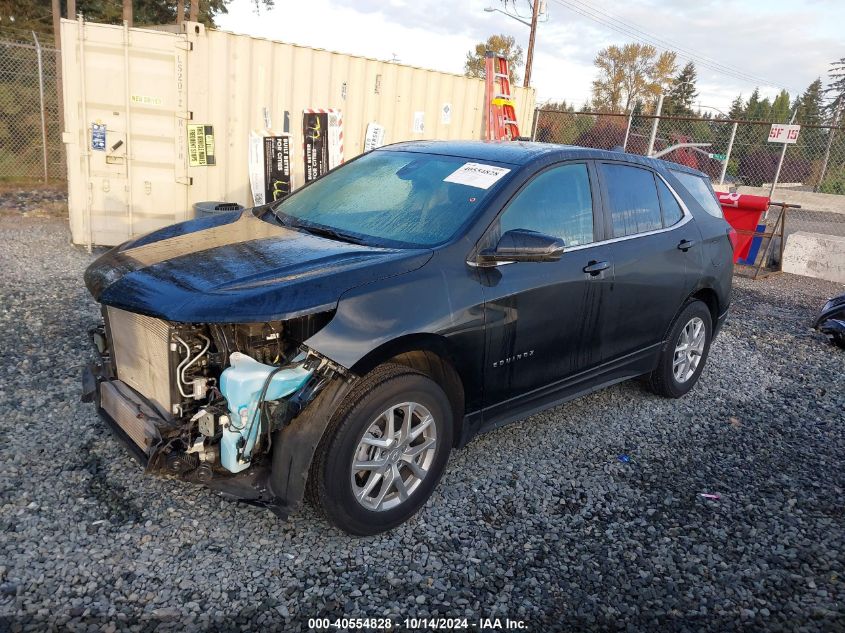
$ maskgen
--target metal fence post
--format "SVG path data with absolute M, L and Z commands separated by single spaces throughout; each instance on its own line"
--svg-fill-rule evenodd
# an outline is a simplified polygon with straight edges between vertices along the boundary
M 630 132 L 632 124 L 633 112 L 629 112 L 628 119 L 624 139 L 622 147 L 622 151 L 625 152 L 627 147 L 627 143 L 629 139 Z
M 48 153 L 46 127 L 44 89 L 42 54 L 41 46 L 35 31 L 31 31 L 35 44 L 37 57 L 38 79 L 40 107 L 41 130 L 43 154 L 43 177 L 45 184 L 48 180 Z
M 724 180 L 726 175 L 726 171 L 730 160 L 738 125 L 735 121 L 732 125 L 732 129 L 723 164 L 721 170 L 719 182 L 720 185 L 724 184 Z
M 659 97 L 655 113 L 655 118 L 654 118 L 646 156 L 650 156 L 652 155 L 656 138 L 658 126 L 662 109 L 664 99 L 664 95 L 661 93 Z
M 840 106 L 833 118 L 832 124 L 829 130 L 829 134 L 821 169 L 819 177 L 813 191 L 817 192 L 824 180 L 828 165 L 833 141 L 839 120 L 839 115 L 843 107 Z

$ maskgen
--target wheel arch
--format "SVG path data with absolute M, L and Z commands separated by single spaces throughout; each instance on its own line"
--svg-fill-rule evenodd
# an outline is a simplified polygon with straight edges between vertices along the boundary
M 718 293 L 712 288 L 708 287 L 700 288 L 691 294 L 688 299 L 698 299 L 705 303 L 707 306 L 711 316 L 712 327 L 715 328 L 720 314 L 720 303 Z
M 458 362 L 446 338 L 438 335 L 430 334 L 412 334 L 400 337 L 383 344 L 370 352 L 356 363 L 351 369 L 354 374 L 362 376 L 381 364 L 388 362 L 404 365 L 422 373 L 432 379 L 444 390 L 452 405 L 454 425 L 453 436 L 456 443 L 461 436 L 466 407 L 467 395 L 465 386 L 468 382 L 467 369 Z

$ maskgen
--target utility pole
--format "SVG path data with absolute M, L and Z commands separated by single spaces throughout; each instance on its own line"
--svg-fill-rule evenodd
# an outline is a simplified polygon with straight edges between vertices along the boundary
M 67 18 L 72 20 L 76 18 L 76 0 L 67 0 Z
M 56 75 L 57 79 L 56 83 L 58 103 L 58 110 L 61 129 L 64 130 L 63 78 L 61 53 L 62 52 L 60 28 L 61 20 L 61 13 L 60 0 L 52 0 L 52 17 L 56 58 Z
M 133 27 L 133 7 L 132 0 L 123 0 L 123 20 L 129 27 Z
M 198 22 L 199 0 L 191 0 L 190 9 L 190 21 L 194 22 Z
M 526 63 L 524 79 L 524 87 L 528 88 L 530 85 L 531 74 L 533 62 L 533 57 L 537 25 L 541 0 L 533 0 L 532 5 L 532 17 L 530 27 L 530 33 L 526 59 Z

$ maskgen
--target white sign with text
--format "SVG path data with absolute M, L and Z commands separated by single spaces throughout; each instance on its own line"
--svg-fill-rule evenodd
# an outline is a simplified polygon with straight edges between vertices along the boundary
M 800 125 L 788 124 L 778 124 L 776 123 L 771 126 L 768 142 L 793 144 L 797 142 L 800 130 Z

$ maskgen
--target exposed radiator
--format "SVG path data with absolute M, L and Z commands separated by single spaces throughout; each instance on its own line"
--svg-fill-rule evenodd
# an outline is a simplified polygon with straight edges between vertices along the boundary
M 107 314 L 111 348 L 115 365 L 117 378 L 137 391 L 158 408 L 161 415 L 168 419 L 171 417 L 172 407 L 170 357 L 170 326 L 166 321 L 117 309 L 112 307 L 107 307 Z

